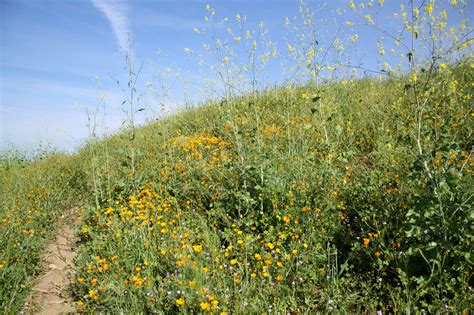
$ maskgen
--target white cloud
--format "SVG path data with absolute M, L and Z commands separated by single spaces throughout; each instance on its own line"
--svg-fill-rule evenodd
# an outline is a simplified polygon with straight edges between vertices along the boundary
M 115 35 L 118 46 L 124 51 L 128 51 L 129 47 L 129 36 L 131 36 L 129 25 L 129 21 L 126 13 L 127 9 L 125 5 L 122 1 L 118 0 L 92 0 L 95 7 L 105 15 L 111 26 Z

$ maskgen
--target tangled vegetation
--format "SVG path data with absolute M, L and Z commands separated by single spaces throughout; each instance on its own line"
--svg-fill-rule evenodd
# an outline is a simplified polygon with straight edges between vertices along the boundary
M 225 102 L 213 102 L 101 140 L 94 140 L 70 156 L 54 154 L 39 161 L 18 164 L 4 163 L 0 172 L 2 209 L 0 216 L 0 234 L 3 242 L 0 255 L 0 308 L 18 310 L 28 288 L 26 278 L 36 273 L 37 253 L 51 233 L 50 227 L 64 206 L 83 201 L 81 225 L 78 229 L 81 241 L 75 261 L 75 277 L 71 290 L 78 312 L 213 313 L 217 314 L 345 312 L 354 313 L 442 312 L 467 313 L 473 308 L 472 231 L 473 144 L 472 140 L 474 64 L 470 55 L 454 62 L 429 61 L 429 67 L 414 67 L 401 76 L 355 78 L 318 82 L 318 67 L 307 67 L 307 74 L 315 79 L 301 86 L 291 85 L 231 97 Z M 431 16 L 433 8 L 424 7 L 424 15 Z
M 467 64 L 460 64 L 438 75 L 439 86 L 431 91 L 425 109 L 425 122 L 422 127 L 424 155 L 420 158 L 416 142 L 417 119 L 411 114 L 417 109 L 403 80 L 363 80 L 267 91 L 256 97 L 240 97 L 225 106 L 213 105 L 187 112 L 139 130 L 136 145 L 144 150 L 137 163 L 145 167 L 129 177 L 125 168 L 111 196 L 85 212 L 81 233 L 84 243 L 77 261 L 78 275 L 75 291 L 78 305 L 87 310 L 111 310 L 138 309 L 154 312 L 205 311 L 230 313 L 284 311 L 296 312 L 341 310 L 358 312 L 420 310 L 468 310 L 472 301 L 471 224 L 472 161 L 471 156 L 472 85 L 473 69 Z M 117 157 L 116 165 L 127 163 L 118 152 L 120 141 L 118 136 L 98 144 L 108 148 L 109 158 Z M 436 185 L 431 182 L 424 169 L 425 161 Z M 455 82 L 456 92 L 452 91 L 448 82 Z

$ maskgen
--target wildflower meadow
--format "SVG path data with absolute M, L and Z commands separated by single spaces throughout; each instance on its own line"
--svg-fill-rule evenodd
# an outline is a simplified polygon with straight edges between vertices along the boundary
M 472 268 L 473 122 L 474 61 L 472 51 L 472 31 L 467 20 L 451 25 L 445 8 L 465 14 L 465 1 L 401 1 L 394 14 L 400 33 L 388 33 L 376 13 L 386 9 L 388 1 L 341 1 L 342 31 L 326 42 L 319 42 L 318 2 L 298 2 L 300 15 L 280 22 L 288 34 L 286 43 L 274 43 L 265 24 L 249 25 L 243 12 L 224 18 L 210 5 L 203 7 L 205 27 L 195 28 L 196 37 L 205 43 L 201 51 L 183 46 L 191 61 L 200 63 L 205 74 L 198 93 L 211 93 L 201 106 L 192 106 L 139 127 L 130 113 L 140 114 L 140 87 L 136 85 L 137 66 L 128 62 L 130 96 L 122 105 L 129 111 L 123 131 L 103 138 L 91 137 L 86 144 L 71 154 L 49 152 L 32 159 L 4 153 L 0 166 L 0 237 L 0 308 L 11 314 L 21 311 L 35 277 L 40 272 L 39 253 L 54 233 L 57 219 L 67 208 L 75 206 L 77 250 L 68 293 L 78 313 L 210 313 L 214 314 L 403 313 L 470 313 L 474 304 Z M 379 67 L 370 72 L 354 62 L 361 27 L 381 33 L 374 44 Z M 277 86 L 261 86 L 266 69 L 281 61 L 290 79 Z

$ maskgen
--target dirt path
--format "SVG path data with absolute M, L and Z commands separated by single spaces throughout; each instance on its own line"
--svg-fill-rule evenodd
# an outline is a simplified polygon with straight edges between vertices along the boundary
M 29 314 L 66 314 L 75 312 L 71 299 L 67 291 L 72 273 L 73 260 L 75 255 L 76 238 L 74 234 L 74 226 L 77 226 L 76 217 L 77 207 L 63 214 L 60 218 L 57 234 L 45 248 L 41 258 L 43 269 L 40 275 L 33 279 L 35 283 L 30 296 L 24 306 L 24 313 Z

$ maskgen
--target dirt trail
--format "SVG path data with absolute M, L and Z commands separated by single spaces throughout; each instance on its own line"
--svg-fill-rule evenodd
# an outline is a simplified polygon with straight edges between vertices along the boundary
M 78 224 L 75 213 L 79 210 L 75 208 L 68 211 L 59 218 L 57 234 L 46 247 L 43 251 L 41 259 L 43 270 L 33 281 L 35 283 L 30 296 L 25 303 L 24 309 L 24 313 L 29 314 L 66 314 L 75 312 L 71 299 L 67 291 L 72 274 L 73 260 L 76 254 L 75 249 L 77 241 L 74 232 L 74 227 Z

